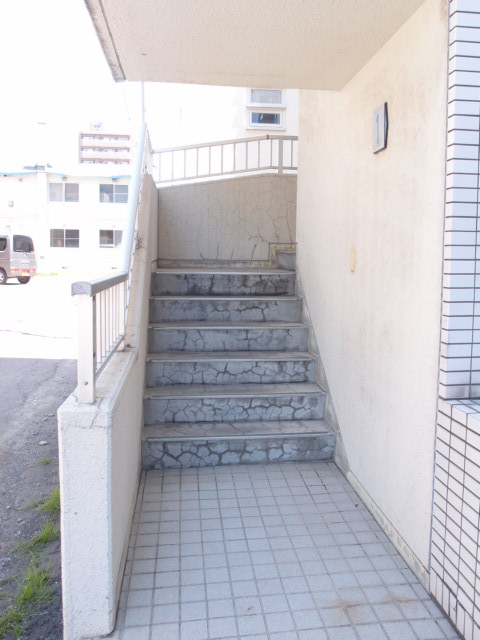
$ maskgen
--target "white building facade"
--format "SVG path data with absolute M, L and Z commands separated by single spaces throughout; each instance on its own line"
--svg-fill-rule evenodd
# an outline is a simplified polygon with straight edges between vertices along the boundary
M 125 221 L 130 175 L 116 173 L 114 168 L 102 167 L 102 173 L 84 168 L 78 171 L 66 173 L 47 170 L 5 172 L 0 174 L 0 227 L 3 231 L 28 235 L 34 240 L 39 274 L 62 273 L 67 272 L 81 276 L 92 274 L 110 274 L 119 267 L 121 239 Z

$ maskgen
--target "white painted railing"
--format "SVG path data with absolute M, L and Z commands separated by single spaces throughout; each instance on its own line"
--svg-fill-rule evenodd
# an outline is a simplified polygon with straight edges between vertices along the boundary
M 157 185 L 215 178 L 248 173 L 273 172 L 281 174 L 286 172 L 295 173 L 298 167 L 298 136 L 266 135 L 185 146 L 153 150 L 154 179 Z
M 151 153 L 149 140 L 145 123 L 140 132 L 129 192 L 126 223 L 122 236 L 122 257 L 121 270 L 115 275 L 88 281 L 76 282 L 72 284 L 72 295 L 77 297 L 78 305 L 78 361 L 77 365 L 78 385 L 78 403 L 94 403 L 96 398 L 95 383 L 97 377 L 115 352 L 123 349 L 135 255 L 137 243 L 138 213 L 141 205 L 143 180 L 145 173 L 150 169 Z

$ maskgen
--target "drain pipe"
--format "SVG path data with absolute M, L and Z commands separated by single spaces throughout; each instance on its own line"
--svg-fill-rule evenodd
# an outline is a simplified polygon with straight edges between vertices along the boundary
M 136 248 L 133 245 L 138 207 L 141 197 L 143 174 L 143 163 L 146 138 L 146 122 L 143 120 L 140 128 L 134 162 L 132 180 L 130 185 L 125 228 L 122 240 L 123 246 L 121 266 L 121 271 L 128 274 L 131 263 L 131 257 Z

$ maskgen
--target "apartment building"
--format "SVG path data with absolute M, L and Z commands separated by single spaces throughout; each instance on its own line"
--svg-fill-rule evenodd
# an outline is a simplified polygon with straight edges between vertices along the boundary
M 79 135 L 79 164 L 130 165 L 132 160 L 132 149 L 133 143 L 131 135 L 127 133 L 121 133 L 111 132 L 104 129 L 103 123 L 92 123 L 89 131 L 81 131 Z
M 120 247 L 126 212 L 130 178 L 129 174 L 119 174 L 114 167 L 103 166 L 100 173 L 96 167 L 81 166 L 78 170 L 62 172 L 48 168 L 26 169 L 0 173 L 0 230 L 28 234 L 33 238 L 36 249 L 39 273 L 57 273 L 68 272 L 83 275 L 100 272 L 106 274 L 116 271 L 120 257 Z

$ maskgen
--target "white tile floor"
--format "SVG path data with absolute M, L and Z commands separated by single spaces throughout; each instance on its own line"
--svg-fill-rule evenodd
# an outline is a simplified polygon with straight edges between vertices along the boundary
M 401 558 L 333 463 L 288 463 L 264 466 L 240 466 L 146 472 L 142 478 L 116 629 L 113 637 L 119 640 L 387 640 L 439 640 L 458 636 Z

